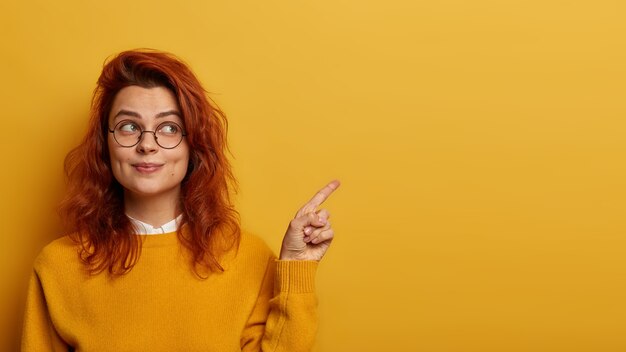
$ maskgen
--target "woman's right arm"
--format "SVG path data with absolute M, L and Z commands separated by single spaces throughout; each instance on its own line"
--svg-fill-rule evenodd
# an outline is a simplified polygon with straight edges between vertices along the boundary
M 21 352 L 60 351 L 69 351 L 69 346 L 60 338 L 53 325 L 51 320 L 42 286 L 36 271 L 33 271 L 30 280 L 27 296 L 25 311 L 21 348 Z

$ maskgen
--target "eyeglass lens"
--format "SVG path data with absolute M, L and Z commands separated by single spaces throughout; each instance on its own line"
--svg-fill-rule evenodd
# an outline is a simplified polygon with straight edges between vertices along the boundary
M 135 122 L 126 120 L 118 122 L 112 132 L 117 143 L 124 147 L 131 147 L 137 145 L 140 141 L 144 133 L 151 133 L 153 134 L 157 144 L 161 147 L 167 149 L 171 149 L 179 145 L 184 135 L 182 128 L 177 124 L 173 122 L 164 122 L 158 125 L 154 131 L 143 131 L 139 125 Z

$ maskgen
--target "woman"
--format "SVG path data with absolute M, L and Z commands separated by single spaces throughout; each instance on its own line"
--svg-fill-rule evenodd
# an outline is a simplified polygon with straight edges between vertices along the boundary
M 311 350 L 316 328 L 314 282 L 316 268 L 333 238 L 328 211 L 316 209 L 340 184 L 332 181 L 302 207 L 288 226 L 278 260 L 259 238 L 240 232 L 238 217 L 230 199 L 230 189 L 235 183 L 226 155 L 226 120 L 224 115 L 206 96 L 199 82 L 186 65 L 170 54 L 143 50 L 122 52 L 104 66 L 94 94 L 88 131 L 83 142 L 66 157 L 68 192 L 60 211 L 73 233 L 45 247 L 36 260 L 28 294 L 22 345 L 23 351 L 303 351 Z

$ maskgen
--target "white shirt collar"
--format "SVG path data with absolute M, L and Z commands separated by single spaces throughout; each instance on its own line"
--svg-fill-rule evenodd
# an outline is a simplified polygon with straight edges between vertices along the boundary
M 154 227 L 151 225 L 136 219 L 135 219 L 128 215 L 126 215 L 134 226 L 137 235 L 155 235 L 169 233 L 178 231 L 178 226 L 182 218 L 182 214 L 174 219 L 164 224 L 159 227 Z

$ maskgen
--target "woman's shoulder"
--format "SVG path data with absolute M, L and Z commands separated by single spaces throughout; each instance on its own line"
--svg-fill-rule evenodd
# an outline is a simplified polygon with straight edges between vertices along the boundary
M 49 242 L 40 252 L 36 258 L 34 263 L 35 269 L 39 269 L 49 267 L 57 267 L 66 263 L 74 262 L 69 258 L 77 258 L 79 246 L 67 235 Z
M 274 254 L 268 245 L 265 240 L 256 234 L 242 229 L 241 234 L 241 239 L 239 249 L 239 251 L 249 252 L 253 252 L 267 256 L 273 256 Z
M 267 263 L 276 258 L 276 256 L 264 239 L 257 235 L 248 231 L 242 230 L 241 233 L 239 246 L 236 252 L 236 257 L 238 261 L 255 262 L 258 264 Z

